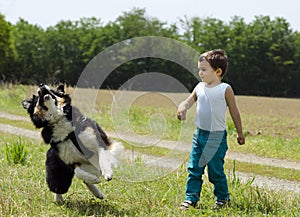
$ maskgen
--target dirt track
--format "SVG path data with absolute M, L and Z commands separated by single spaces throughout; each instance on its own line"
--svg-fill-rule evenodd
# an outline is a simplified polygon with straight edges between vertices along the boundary
M 300 182 L 291 181 L 258 175 L 245 173 L 237 172 L 238 177 L 243 181 L 246 182 L 254 176 L 255 176 L 254 185 L 261 187 L 265 187 L 270 189 L 277 190 L 291 191 L 300 194 Z M 235 152 L 228 151 L 226 158 L 230 159 L 234 159 L 238 161 L 260 164 L 268 165 L 278 167 L 300 170 L 300 162 L 292 161 L 281 160 L 277 159 L 260 157 L 252 154 L 247 154 Z M 0 131 L 6 132 L 12 134 L 28 137 L 34 139 L 41 140 L 40 131 L 35 131 L 29 130 L 0 123 Z M 146 155 L 141 155 L 143 160 L 146 163 L 150 163 L 156 165 L 156 166 L 163 165 L 166 167 L 173 167 L 174 165 L 178 165 L 178 159 L 172 159 L 157 157 Z M 112 133 L 108 133 L 109 136 L 113 138 L 121 138 L 129 142 L 138 142 L 144 144 L 153 144 L 153 138 L 147 138 L 143 137 L 139 138 L 127 135 Z M 176 144 L 176 142 L 162 140 L 157 143 L 155 143 L 157 146 L 179 150 L 188 152 L 190 149 L 190 144 Z M 12 115 L 7 113 L 0 112 L 0 117 L 3 118 L 15 120 L 29 121 L 29 119 L 21 116 Z

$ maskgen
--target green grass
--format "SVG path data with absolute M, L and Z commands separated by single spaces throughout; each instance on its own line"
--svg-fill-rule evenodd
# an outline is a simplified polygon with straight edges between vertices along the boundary
M 12 135 L 0 133 L 1 138 L 0 143 L 0 216 L 7 216 L 114 216 L 223 216 L 296 216 L 300 211 L 300 196 L 288 193 L 284 193 L 275 192 L 250 186 L 251 180 L 246 184 L 242 184 L 240 180 L 234 176 L 234 167 L 230 168 L 231 174 L 228 180 L 232 201 L 230 207 L 220 211 L 212 211 L 214 201 L 213 192 L 213 187 L 205 177 L 201 201 L 196 209 L 192 209 L 183 213 L 178 211 L 178 207 L 183 199 L 187 174 L 184 165 L 175 171 L 154 181 L 134 182 L 130 182 L 123 179 L 116 174 L 123 172 L 117 169 L 115 178 L 110 182 L 104 181 L 98 185 L 106 196 L 105 200 L 100 200 L 96 199 L 90 194 L 81 181 L 75 178 L 73 183 L 69 191 L 65 196 L 65 203 L 60 206 L 53 202 L 53 196 L 48 189 L 45 180 L 45 171 L 44 167 L 45 155 L 48 146 L 30 139 L 24 138 L 20 138 L 26 146 L 29 152 L 28 164 L 24 165 L 9 165 L 5 158 L 5 145 L 8 141 L 12 143 L 19 139 Z M 145 169 L 143 162 L 136 160 L 140 167 Z M 238 162 L 236 167 L 241 166 Z
M 106 196 L 104 200 L 95 199 L 88 191 L 79 179 L 75 178 L 70 190 L 65 196 L 65 203 L 60 206 L 53 202 L 53 195 L 49 192 L 45 180 L 45 170 L 44 166 L 45 156 L 48 146 L 31 139 L 22 138 L 0 132 L 0 216 L 297 216 L 300 212 L 300 196 L 295 194 L 276 192 L 251 186 L 251 179 L 247 184 L 243 184 L 235 175 L 235 170 L 299 181 L 300 177 L 299 171 L 273 167 L 227 160 L 226 171 L 231 174 L 228 178 L 229 188 L 232 200 L 230 207 L 219 211 L 213 211 L 212 207 L 214 202 L 213 187 L 205 177 L 201 201 L 197 208 L 183 213 L 178 211 L 178 207 L 183 200 L 187 174 L 184 166 L 159 178 L 152 181 L 133 182 L 124 180 L 124 175 L 140 175 L 154 169 L 144 164 L 141 158 L 137 157 L 134 162 L 127 162 L 126 167 L 120 167 L 116 170 L 115 177 L 111 182 L 102 182 L 99 186 Z M 133 105 L 128 114 L 120 114 L 114 120 L 120 118 L 119 124 L 126 132 L 129 123 L 132 130 L 135 134 L 161 136 L 165 139 L 180 140 L 190 142 L 194 130 L 193 119 L 193 112 L 189 112 L 187 122 L 181 123 L 176 120 L 174 109 L 170 109 L 166 106 L 158 109 L 154 109 L 141 102 Z M 261 135 L 253 136 L 247 135 L 246 146 L 239 146 L 236 142 L 234 128 L 232 122 L 228 121 L 228 138 L 230 150 L 246 152 L 269 157 L 299 160 L 299 148 L 300 140 L 298 136 L 290 136 L 294 131 L 287 126 L 291 122 L 289 117 L 283 117 L 283 121 L 276 125 L 282 129 L 279 135 L 274 134 L 275 130 L 263 131 Z M 26 112 L 22 107 L 20 103 L 23 98 L 32 95 L 32 87 L 16 86 L 12 88 L 7 86 L 0 88 L 0 106 L 2 111 L 25 116 Z M 5 156 L 6 143 L 17 143 L 19 139 L 28 152 L 25 165 L 19 165 L 9 164 Z M 105 130 L 116 130 L 109 104 L 109 100 L 99 100 L 107 103 L 99 106 L 99 113 L 89 114 L 95 118 Z M 171 150 L 155 147 L 144 147 L 138 144 L 125 144 L 127 150 L 135 152 L 157 156 L 166 156 Z M 25 121 L 13 121 L 0 118 L 1 123 L 8 124 L 28 129 L 34 129 L 30 123 Z M 271 123 L 264 123 L 266 128 L 276 122 L 265 113 L 262 119 Z M 245 129 L 250 128 L 252 114 L 244 114 L 247 121 Z M 260 123 L 252 129 L 259 129 L 264 124 Z M 285 134 L 284 129 L 287 129 L 288 134 Z M 292 121 L 298 121 L 294 117 Z
M 296 181 L 300 182 L 300 170 L 282 168 L 280 167 L 275 167 L 266 165 L 250 163 L 245 162 L 235 161 L 236 163 L 236 170 L 240 172 L 244 172 L 247 173 L 260 175 L 268 177 L 273 177 L 292 181 Z M 227 159 L 226 158 L 225 169 L 229 171 L 233 169 L 234 165 L 234 160 L 231 160 Z
M 7 142 L 5 148 L 5 154 L 7 162 L 11 165 L 14 164 L 20 164 L 25 165 L 27 160 L 28 150 L 27 152 L 26 146 L 24 142 L 21 138 L 18 138 L 17 140 L 11 143 L 12 142 Z
M 250 136 L 246 136 L 246 144 L 240 147 L 236 142 L 236 136 L 233 134 L 228 137 L 229 150 L 247 153 L 251 153 L 256 155 L 265 157 L 283 159 L 300 161 L 300 137 L 289 139 L 283 138 L 279 136 L 266 135 Z
M 36 129 L 35 127 L 30 120 L 30 118 L 28 118 L 28 121 L 18 120 L 12 120 L 4 118 L 1 118 L 0 116 L 0 122 L 1 124 L 5 124 L 13 126 L 22 128 L 30 130 L 34 130 Z
M 0 86 L 0 103 L 1 111 L 4 112 L 8 112 L 13 114 L 24 115 L 26 114 L 26 112 L 23 108 L 21 104 L 22 100 L 23 100 L 28 97 L 31 97 L 35 88 L 27 86 L 17 85 L 9 85 L 9 84 L 5 86 Z
M 293 181 L 300 181 L 300 171 L 297 170 L 281 168 L 263 165 L 257 164 L 252 163 L 238 162 L 238 170 L 242 172 L 252 173 L 266 176 L 270 176 L 283 179 L 287 179 Z M 181 159 L 183 158 L 187 159 L 190 153 L 184 153 L 177 151 L 172 150 L 155 146 L 146 146 L 142 144 L 134 143 L 127 143 L 123 141 L 126 149 L 131 151 L 135 153 L 145 154 L 154 156 L 161 157 L 168 155 L 172 152 L 171 155 L 172 159 L 177 157 Z M 9 124 L 15 126 L 32 130 L 35 129 L 30 122 L 18 121 L 12 121 L 5 119 L 0 119 L 2 123 Z M 227 169 L 232 169 L 232 160 L 227 160 L 226 164 Z M 282 150 L 282 152 L 278 152 L 274 151 L 275 155 L 273 156 L 278 158 L 279 154 L 283 153 L 286 153 L 286 150 Z M 238 145 L 234 144 L 229 150 L 236 150 L 240 151 L 240 149 L 237 149 Z M 247 153 L 247 146 L 243 146 L 243 152 Z M 259 154 L 263 156 L 261 153 L 263 147 L 259 147 Z M 235 136 L 229 138 L 233 139 L 232 143 L 235 143 Z M 290 153 L 297 157 L 299 152 L 294 153 Z M 247 140 L 253 140 L 248 135 Z M 283 143 L 280 147 L 285 147 Z M 282 154 L 281 157 L 287 159 Z

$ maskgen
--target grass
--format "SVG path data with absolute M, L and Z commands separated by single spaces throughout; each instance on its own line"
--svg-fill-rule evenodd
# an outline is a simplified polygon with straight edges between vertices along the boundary
M 211 210 L 214 202 L 213 193 L 213 187 L 208 181 L 205 175 L 201 201 L 198 205 L 197 209 L 192 209 L 183 213 L 178 211 L 178 206 L 183 201 L 186 177 L 186 168 L 183 166 L 177 170 L 155 181 L 135 182 L 131 182 L 121 179 L 117 176 L 110 182 L 103 181 L 99 186 L 107 197 L 103 200 L 95 199 L 88 191 L 82 183 L 76 177 L 69 191 L 65 196 L 65 203 L 59 206 L 53 202 L 53 196 L 49 191 L 45 182 L 45 173 L 44 169 L 45 153 L 48 147 L 43 144 L 37 144 L 34 140 L 22 138 L 22 141 L 27 144 L 27 149 L 31 155 L 27 165 L 11 165 L 4 159 L 4 144 L 8 141 L 13 142 L 17 139 L 13 135 L 2 134 L 0 142 L 0 169 L 1 173 L 0 180 L 0 215 L 3 216 L 200 216 L 296 216 L 300 211 L 300 200 L 299 196 L 293 194 L 276 192 L 261 189 L 251 186 L 251 179 L 247 184 L 243 184 L 234 174 L 235 169 L 231 168 L 231 174 L 228 181 L 232 200 L 231 206 L 223 210 L 217 211 Z M 143 165 L 139 160 L 138 164 Z M 116 173 L 121 172 L 117 170 Z
M 4 86 L 0 86 L 0 103 L 1 111 L 4 112 L 8 112 L 13 114 L 22 115 L 26 114 L 25 110 L 19 108 L 22 108 L 21 101 L 28 97 L 31 97 L 34 92 L 35 92 L 36 88 L 36 87 L 18 85 L 18 86 L 8 84 Z
M 261 156 L 272 158 L 284 159 L 289 160 L 299 161 L 300 159 L 299 152 L 300 154 L 300 137 L 297 137 L 289 139 L 283 137 L 277 136 L 268 135 L 248 136 L 246 138 L 246 143 L 243 147 L 237 145 L 235 136 L 234 134 L 228 137 L 229 149 L 235 151 L 247 153 L 251 153 L 256 155 Z
M 247 173 L 260 175 L 268 177 L 273 177 L 292 181 L 296 181 L 300 182 L 300 170 L 282 168 L 280 167 L 276 167 L 259 164 L 258 164 L 236 161 L 237 166 L 237 171 Z M 234 160 L 230 160 L 226 159 L 225 168 L 227 171 L 231 171 L 234 167 Z
M 28 118 L 28 121 L 18 120 L 12 120 L 4 118 L 1 118 L 0 116 L 0 122 L 1 124 L 5 124 L 13 126 L 22 128 L 30 130 L 34 130 L 36 129 L 34 125 L 33 125 L 31 121 L 30 123 L 30 118 Z
M 102 91 L 83 90 L 83 100 L 88 100 L 88 95 L 92 96 L 96 95 L 95 102 L 75 104 L 81 108 L 84 114 L 96 119 L 105 130 L 127 132 L 140 135 L 151 135 L 165 139 L 178 140 L 189 143 L 193 132 L 195 128 L 194 123 L 195 108 L 191 108 L 188 112 L 188 120 L 183 123 L 179 122 L 176 118 L 177 104 L 187 96 L 187 94 L 168 94 L 168 96 L 158 93 L 126 92 L 123 96 L 122 100 L 119 104 L 113 103 L 118 92 L 101 90 Z M 237 96 L 237 101 L 242 117 L 244 128 L 244 132 L 249 134 L 246 141 L 246 145 L 242 147 L 236 145 L 235 138 L 235 131 L 231 120 L 228 117 L 229 142 L 230 150 L 251 153 L 262 156 L 269 157 L 283 158 L 293 160 L 299 160 L 300 144 L 300 115 L 299 111 L 300 105 L 300 100 L 294 99 L 255 97 Z M 27 116 L 26 112 L 19 103 L 25 98 L 32 95 L 35 91 L 36 87 L 26 86 L 12 86 L 8 85 L 5 87 L 0 87 L 0 106 L 2 111 L 20 115 Z M 23 123 L 25 127 L 34 128 L 29 124 Z M 67 89 L 72 94 L 74 94 L 74 89 Z M 127 101 L 134 99 L 129 106 Z M 0 119 L 1 123 L 6 120 Z
M 226 161 L 226 170 L 230 173 L 228 182 L 232 200 L 231 206 L 223 210 L 213 212 L 212 207 L 214 202 L 213 187 L 205 178 L 201 202 L 197 209 L 191 209 L 184 213 L 178 212 L 178 206 L 183 201 L 187 173 L 184 166 L 153 181 L 132 182 L 122 178 L 127 173 L 133 174 L 132 170 L 139 175 L 154 169 L 146 166 L 141 158 L 137 157 L 134 162 L 129 162 L 126 168 L 117 169 L 115 178 L 110 182 L 103 181 L 99 186 L 106 195 L 104 200 L 95 199 L 86 189 L 80 180 L 75 179 L 69 191 L 65 196 L 66 202 L 60 206 L 52 202 L 53 198 L 46 185 L 44 163 L 47 146 L 30 139 L 17 137 L 0 132 L 0 216 L 297 216 L 300 211 L 300 195 L 271 191 L 251 186 L 251 180 L 244 185 L 235 175 L 235 170 L 273 176 L 299 181 L 300 177 L 299 171 L 239 162 L 235 165 L 234 161 Z M 300 118 L 298 110 L 300 105 L 299 100 L 259 98 L 253 97 L 237 97 L 244 123 L 245 133 L 250 132 L 246 138 L 247 144 L 242 147 L 236 144 L 234 128 L 232 122 L 228 121 L 228 138 L 230 150 L 252 153 L 263 156 L 299 160 L 299 129 Z M 189 110 L 187 122 L 181 123 L 176 120 L 176 103 L 165 96 L 158 93 L 146 93 L 142 96 L 138 93 L 131 92 L 127 94 L 137 95 L 133 104 L 125 113 L 120 112 L 116 114 L 111 108 L 114 92 L 100 91 L 97 96 L 95 107 L 91 109 L 91 104 L 87 104 L 86 113 L 95 118 L 105 130 L 115 131 L 116 123 L 123 129 L 139 135 L 152 135 L 164 138 L 190 142 L 194 130 L 193 121 L 193 109 Z M 33 87 L 18 86 L 13 88 L 6 86 L 0 90 L 0 106 L 2 111 L 25 116 L 26 112 L 20 105 L 21 100 L 32 94 Z M 25 145 L 28 152 L 26 164 L 9 164 L 5 157 L 5 148 L 7 143 L 15 143 L 19 140 Z M 150 154 L 156 156 L 164 156 L 168 154 L 168 149 L 153 147 L 143 147 L 136 144 L 126 144 L 126 149 L 143 154 Z M 33 129 L 27 121 L 11 121 L 1 118 L 0 122 L 28 129 Z M 181 101 L 186 95 L 175 95 L 177 100 Z M 261 132 L 257 136 L 256 132 Z
M 20 164 L 25 165 L 27 160 L 28 150 L 27 152 L 25 144 L 21 138 L 18 138 L 17 141 L 12 142 L 14 143 L 7 142 L 5 148 L 5 153 L 6 159 L 10 165 L 13 164 Z

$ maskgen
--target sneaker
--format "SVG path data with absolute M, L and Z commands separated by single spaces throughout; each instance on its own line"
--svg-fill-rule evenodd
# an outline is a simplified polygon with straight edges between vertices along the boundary
M 190 200 L 184 200 L 186 201 L 182 202 L 180 207 L 179 208 L 180 210 L 184 210 L 190 208 L 188 207 L 192 207 L 195 208 L 196 204 L 196 202 L 188 201 Z
M 214 204 L 214 209 L 216 209 L 216 210 L 224 208 L 228 206 L 229 204 L 229 202 L 225 201 L 216 201 L 215 206 Z

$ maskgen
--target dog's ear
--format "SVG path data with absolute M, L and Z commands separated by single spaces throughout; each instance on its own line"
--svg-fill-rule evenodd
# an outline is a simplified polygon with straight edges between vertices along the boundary
M 26 99 L 22 101 L 22 104 L 23 108 L 28 110 L 28 109 L 30 106 L 32 102 L 32 99 Z
M 57 87 L 57 91 L 58 93 L 63 95 L 65 93 L 64 89 L 64 85 L 62 84 Z
M 37 96 L 35 95 L 33 95 L 32 98 L 26 98 L 26 99 L 22 101 L 22 104 L 23 108 L 28 110 L 28 109 L 35 100 L 36 100 Z

